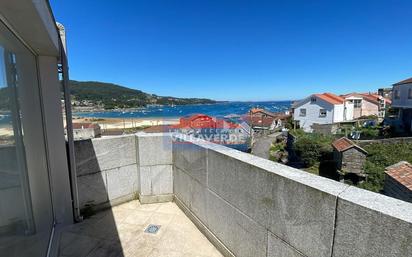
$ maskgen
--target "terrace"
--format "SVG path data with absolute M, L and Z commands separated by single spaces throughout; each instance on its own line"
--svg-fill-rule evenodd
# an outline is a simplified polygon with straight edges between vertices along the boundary
M 0 61 L 2 88 L 2 115 L 6 115 L 0 149 L 0 255 L 10 257 L 59 256 L 63 257 L 188 256 L 205 256 L 336 257 L 345 256 L 412 257 L 412 208 L 411 204 L 329 180 L 228 148 L 203 141 L 164 134 L 143 134 L 79 141 L 73 143 L 69 79 L 64 26 L 57 24 L 47 0 L 0 1 Z M 64 94 L 67 137 L 65 141 L 61 98 Z M 161 226 L 155 234 L 144 232 L 150 224 Z M 85 219 L 75 224 L 79 207 Z
M 64 228 L 60 235 L 60 256 L 255 256 L 305 256 L 309 257 L 338 256 L 412 256 L 412 205 L 408 203 L 339 183 L 225 147 L 199 140 L 166 134 L 142 134 L 79 141 L 75 142 L 80 207 L 89 217 L 82 222 Z M 156 235 L 143 232 L 149 224 L 161 225 Z

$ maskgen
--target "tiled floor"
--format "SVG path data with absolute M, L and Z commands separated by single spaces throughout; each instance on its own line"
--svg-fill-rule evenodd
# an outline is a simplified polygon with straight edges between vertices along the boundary
M 62 234 L 59 253 L 61 257 L 121 257 L 160 256 L 177 257 L 184 256 L 213 257 L 222 256 L 219 252 L 197 228 L 181 210 L 173 203 L 150 204 L 142 205 L 137 201 L 132 201 L 113 208 L 110 210 L 98 213 L 81 223 L 67 227 Z M 149 234 L 144 232 L 145 228 L 150 224 L 161 225 L 160 230 L 155 234 Z

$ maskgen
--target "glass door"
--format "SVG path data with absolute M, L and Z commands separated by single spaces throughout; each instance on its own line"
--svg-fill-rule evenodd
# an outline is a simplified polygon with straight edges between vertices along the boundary
M 14 257 L 37 256 L 46 256 L 49 240 L 53 225 L 53 214 L 45 143 L 45 139 L 37 73 L 37 63 L 35 55 L 29 50 L 0 22 L 0 256 Z

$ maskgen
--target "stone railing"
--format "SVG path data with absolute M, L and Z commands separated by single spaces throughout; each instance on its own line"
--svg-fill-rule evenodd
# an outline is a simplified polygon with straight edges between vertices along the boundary
M 173 196 L 176 203 L 209 239 L 227 256 L 306 256 L 310 257 L 337 256 L 380 256 L 385 257 L 412 256 L 412 204 L 363 190 L 298 170 L 225 147 L 194 139 L 188 139 L 178 136 L 172 139 L 170 135 L 154 134 L 138 134 L 130 136 L 97 139 L 89 140 L 97 158 L 85 157 L 77 159 L 80 170 L 79 180 L 86 180 L 90 187 L 80 186 L 79 193 L 83 204 L 87 202 L 96 204 L 115 203 L 139 196 L 142 202 L 171 201 Z M 98 200 L 86 194 L 97 184 L 99 192 L 106 191 L 107 196 Z M 86 142 L 77 142 L 76 147 L 82 146 Z M 98 166 L 87 164 L 88 162 L 100 164 Z M 90 172 L 87 167 L 92 167 L 95 172 Z M 77 152 L 86 151 L 78 148 Z M 102 180 L 96 184 L 95 179 Z
M 143 134 L 132 135 L 101 138 L 75 141 L 75 151 L 79 196 L 80 208 L 84 210 L 90 208 L 99 209 L 104 208 L 131 200 L 139 198 L 142 203 L 169 201 L 173 200 L 172 173 L 172 150 L 171 137 L 157 135 Z

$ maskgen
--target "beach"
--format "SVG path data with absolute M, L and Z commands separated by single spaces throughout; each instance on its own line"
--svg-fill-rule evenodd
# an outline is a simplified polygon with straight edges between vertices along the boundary
M 73 117 L 73 123 L 96 123 L 104 130 L 118 130 L 122 129 L 143 128 L 159 125 L 170 125 L 179 123 L 179 118 L 131 118 L 127 117 L 123 118 L 95 118 Z

